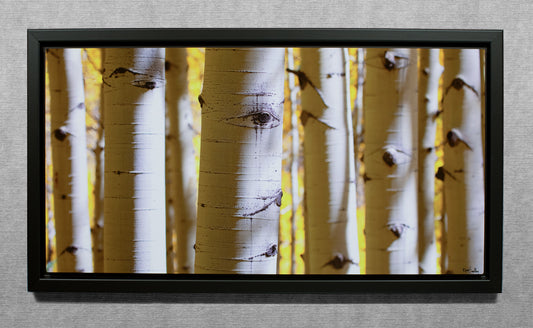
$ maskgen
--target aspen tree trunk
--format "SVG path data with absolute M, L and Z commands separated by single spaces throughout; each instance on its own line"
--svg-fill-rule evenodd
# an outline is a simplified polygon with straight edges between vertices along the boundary
M 481 81 L 480 85 L 481 93 L 481 128 L 482 140 L 483 154 L 483 158 L 485 158 L 485 146 L 486 138 L 485 140 L 486 126 L 485 118 L 486 116 L 486 103 L 485 105 L 486 99 L 486 70 L 485 66 L 486 58 L 485 59 L 486 50 L 481 48 L 479 52 L 480 54 L 480 61 Z
M 365 204 L 364 195 L 364 180 L 360 173 L 361 164 L 362 160 L 361 159 L 360 148 L 364 138 L 363 135 L 363 99 L 365 76 L 365 55 L 366 51 L 365 48 L 357 48 L 357 94 L 355 100 L 353 114 L 354 147 L 355 165 L 357 197 L 357 208 Z
M 435 144 L 437 125 L 439 81 L 443 68 L 439 61 L 440 49 L 419 49 L 420 55 L 418 78 L 419 82 L 418 97 L 418 154 L 419 158 L 418 177 L 418 248 L 419 273 L 424 274 L 437 274 L 437 257 L 435 231 L 434 201 L 435 197 L 435 163 L 437 159 L 435 152 Z
M 445 208 L 446 208 L 446 200 L 444 190 L 443 192 L 443 198 L 442 219 L 441 217 L 442 222 L 442 226 L 441 231 L 442 229 L 441 244 L 441 257 L 440 261 L 441 269 L 441 274 L 447 273 L 446 272 L 448 265 L 448 244 L 447 239 L 448 221 Z
M 105 165 L 105 195 L 104 208 L 105 218 L 104 241 L 104 272 L 158 273 L 166 273 L 165 238 L 165 186 L 164 182 L 165 144 L 164 65 L 165 49 L 144 48 L 124 49 L 107 49 L 104 65 L 104 108 L 106 124 L 105 141 L 106 148 Z
M 104 268 L 103 243 L 104 207 L 103 209 L 104 197 L 104 180 L 103 182 L 104 172 L 105 141 L 104 132 L 104 114 L 103 110 L 104 106 L 103 93 L 103 83 L 100 90 L 100 102 L 98 122 L 96 147 L 94 152 L 95 154 L 95 171 L 94 194 L 94 226 L 95 228 L 93 240 L 94 272 L 103 272 Z M 101 49 L 102 68 L 105 56 L 105 49 Z M 101 69 L 101 73 L 103 74 L 103 69 Z
M 195 273 L 215 273 L 272 274 L 276 273 L 278 242 L 279 218 L 282 194 L 281 187 L 282 126 L 284 94 L 284 48 L 278 48 L 208 48 L 206 52 L 205 75 L 202 94 L 198 97 L 202 108 L 201 155 L 199 183 Z
M 177 244 L 177 236 L 174 228 L 175 224 L 174 217 L 175 219 L 174 207 L 172 203 L 171 188 L 172 183 L 170 179 L 171 172 L 171 167 L 170 163 L 171 159 L 171 147 L 169 135 L 169 128 L 168 107 L 167 105 L 166 112 L 165 129 L 166 133 L 165 144 L 165 194 L 166 200 L 165 204 L 166 218 L 165 229 L 166 235 L 166 257 L 167 273 L 177 273 L 177 260 L 176 256 Z
M 196 230 L 197 177 L 193 144 L 194 131 L 192 125 L 192 114 L 189 99 L 187 73 L 187 48 L 167 48 L 166 53 L 166 75 L 167 81 L 166 90 L 167 108 L 169 123 L 168 142 L 170 146 L 170 167 L 169 171 L 170 203 L 174 216 L 174 228 L 177 234 L 177 251 L 178 273 L 192 273 L 194 266 L 194 245 Z
M 306 259 L 309 263 L 309 274 L 320 274 L 359 273 L 359 260 L 356 209 L 355 170 L 351 111 L 348 107 L 346 83 L 346 70 L 342 48 L 301 48 L 302 61 L 301 70 L 298 74 L 302 91 L 302 123 L 304 127 L 304 182 L 306 190 L 308 233 Z
M 450 49 L 445 51 L 445 61 L 443 107 L 444 114 L 443 121 L 443 130 L 445 134 L 446 142 L 444 150 L 444 169 L 446 173 L 444 183 L 448 224 L 447 238 L 448 246 L 448 268 L 447 273 L 456 274 L 483 274 L 484 256 L 484 183 L 482 138 L 481 133 L 480 62 L 479 49 Z
M 103 129 L 99 127 L 99 132 L 95 155 L 96 164 L 95 165 L 95 176 L 94 195 L 95 199 L 94 216 L 95 228 L 93 244 L 94 254 L 94 272 L 103 272 L 104 268 L 104 191 L 104 162 L 105 154 L 104 147 L 105 149 Z M 102 128 L 103 128 L 103 114 L 100 119 Z
M 416 49 L 367 49 L 367 70 L 364 96 L 365 150 L 364 154 L 367 179 L 365 187 L 366 211 L 366 225 L 367 274 L 418 274 L 417 235 L 417 152 L 417 58 Z
M 58 272 L 93 272 L 90 226 L 88 207 L 88 191 L 87 156 L 84 89 L 80 49 L 50 49 L 47 56 L 50 81 L 51 126 L 52 136 L 51 140 L 53 169 L 55 226 L 56 230 L 57 268 Z
M 291 123 L 290 127 L 291 131 L 291 164 L 290 168 L 291 172 L 291 200 L 292 198 L 291 211 L 291 274 L 296 273 L 298 257 L 296 253 L 296 233 L 298 228 L 296 215 L 300 201 L 298 192 L 299 188 L 298 173 L 299 169 L 300 139 L 298 127 L 297 106 L 297 89 L 295 83 L 295 75 L 289 72 L 288 77 L 289 90 L 290 94 L 291 114 Z M 290 70 L 294 70 L 294 59 L 293 48 L 287 48 L 287 68 Z

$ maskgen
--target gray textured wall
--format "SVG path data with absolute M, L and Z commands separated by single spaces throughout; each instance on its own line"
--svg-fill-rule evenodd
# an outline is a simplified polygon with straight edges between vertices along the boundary
M 533 142 L 532 78 L 533 60 L 531 22 L 533 18 L 533 4 L 528 0 L 475 0 L 465 1 L 435 0 L 297 1 L 275 0 L 268 1 L 209 0 L 152 2 L 135 0 L 103 1 L 1 0 L 0 67 L 0 186 L 0 327 L 129 326 L 133 327 L 158 326 L 299 326 L 312 327 L 335 326 L 388 327 L 396 326 L 437 327 L 532 327 L 533 261 L 530 250 L 533 246 L 532 194 L 533 180 L 533 152 L 527 150 Z M 505 100 L 504 283 L 503 294 L 495 296 L 471 295 L 364 295 L 342 296 L 320 295 L 146 295 L 52 294 L 36 295 L 26 291 L 26 28 L 72 28 L 78 27 L 340 27 L 351 28 L 476 28 L 505 29 Z

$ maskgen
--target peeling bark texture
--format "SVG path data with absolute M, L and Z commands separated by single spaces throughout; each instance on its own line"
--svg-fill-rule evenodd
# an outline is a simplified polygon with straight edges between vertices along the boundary
M 164 164 L 165 160 L 165 140 L 164 70 L 165 48 L 139 48 L 131 49 L 121 48 L 119 49 L 106 49 L 104 68 L 104 109 L 106 124 L 105 140 L 106 150 L 105 162 L 104 211 L 105 218 L 104 241 L 104 271 L 108 273 L 166 273 L 165 198 Z M 154 88 L 139 87 L 139 85 L 154 85 Z
M 56 234 L 57 266 L 58 272 L 93 272 L 93 267 L 88 199 L 87 154 L 83 75 L 80 49 L 50 49 L 47 54 L 50 86 L 51 129 L 53 133 L 51 140 L 53 171 L 53 179 L 54 213 Z M 74 249 L 79 251 L 68 252 Z
M 484 262 L 484 180 L 481 114 L 480 83 L 481 78 L 480 67 L 480 55 L 478 49 L 450 49 L 445 51 L 444 87 L 452 85 L 458 80 L 464 81 L 460 88 L 450 88 L 443 98 L 443 132 L 448 140 L 444 149 L 444 169 L 454 175 L 455 179 L 444 179 L 444 189 L 446 202 L 448 257 L 448 266 L 446 272 L 453 274 L 482 274 Z M 458 141 L 453 143 L 450 139 Z
M 366 274 L 418 274 L 417 234 L 417 166 L 417 54 L 416 49 L 367 49 L 366 66 L 367 70 L 364 97 L 365 150 L 364 155 L 367 179 L 365 184 L 366 216 L 365 222 L 367 259 Z
M 306 191 L 307 217 L 306 260 L 308 264 L 306 273 L 317 274 L 330 274 L 359 273 L 359 253 L 357 236 L 355 174 L 352 121 L 347 95 L 349 91 L 346 87 L 346 72 L 343 48 L 301 48 L 302 63 L 301 70 L 320 93 L 312 88 L 307 88 L 302 91 L 302 107 L 311 117 L 304 126 L 304 182 Z M 324 265 L 331 262 L 343 262 L 342 265 Z M 340 258 L 345 260 L 335 261 L 331 259 Z
M 439 109 L 438 93 L 439 85 L 439 80 L 443 72 L 443 68 L 439 61 L 440 49 L 419 49 L 420 56 L 418 77 L 419 81 L 418 96 L 418 131 L 419 135 L 418 142 L 419 157 L 418 178 L 418 245 L 419 273 L 424 274 L 437 274 L 437 255 L 435 233 L 435 215 L 434 210 L 435 188 L 435 163 L 437 159 L 435 152 L 435 143 L 437 127 L 436 116 Z
M 195 273 L 275 274 L 277 263 L 272 246 L 276 246 L 277 251 L 281 197 L 282 127 L 284 92 L 284 48 L 207 48 L 206 52 L 205 75 L 202 96 L 204 102 L 202 110 L 201 157 L 198 196 L 199 205 L 197 227 Z
M 177 236 L 177 273 L 192 273 L 194 268 L 194 251 L 193 247 L 196 235 L 197 176 L 195 162 L 195 153 L 193 145 L 193 139 L 195 132 L 192 128 L 192 113 L 189 100 L 187 73 L 188 68 L 186 48 L 167 48 L 166 53 L 166 61 L 167 65 L 166 76 L 166 96 L 169 125 L 167 142 L 170 152 L 170 158 L 167 169 L 169 176 L 167 183 L 168 193 L 173 202 L 167 206 L 170 210 L 167 216 L 173 215 L 172 220 L 174 224 L 174 232 Z

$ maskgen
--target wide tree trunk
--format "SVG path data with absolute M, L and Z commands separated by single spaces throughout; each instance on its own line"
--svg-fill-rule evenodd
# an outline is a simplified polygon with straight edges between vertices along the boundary
M 194 246 L 196 231 L 197 176 L 195 162 L 195 153 L 193 145 L 194 130 L 192 124 L 192 113 L 189 99 L 187 73 L 188 69 L 186 48 L 166 48 L 166 98 L 169 127 L 167 138 L 170 154 L 167 182 L 169 197 L 168 201 L 171 212 L 166 215 L 173 215 L 174 230 L 177 236 L 177 255 L 178 273 L 192 273 L 194 266 Z
M 443 100 L 443 131 L 445 135 L 446 143 L 444 150 L 444 172 L 446 173 L 444 181 L 447 221 L 448 264 L 447 273 L 458 274 L 483 274 L 484 256 L 484 188 L 483 153 L 481 127 L 480 59 L 479 50 L 475 49 L 450 49 L 445 51 L 444 91 Z
M 356 210 L 355 170 L 351 111 L 347 107 L 346 73 L 342 48 L 302 48 L 301 53 L 302 60 L 301 71 L 297 72 L 302 90 L 302 113 L 301 118 L 304 129 L 304 182 L 306 190 L 307 218 L 306 260 L 311 274 L 359 273 L 359 261 Z
M 443 69 L 439 61 L 440 49 L 420 49 L 418 102 L 418 154 L 419 158 L 418 177 L 418 224 L 419 228 L 418 239 L 419 272 L 423 274 L 437 274 L 437 255 L 435 233 L 434 201 L 435 197 L 435 164 L 437 159 L 435 145 L 438 109 L 439 102 L 438 98 L 439 82 Z
M 366 272 L 372 274 L 409 274 L 418 273 L 417 237 L 417 166 L 417 58 L 416 49 L 367 49 L 367 70 L 364 96 L 365 150 L 364 154 L 366 173 L 365 195 L 366 203 L 366 239 L 367 261 Z
M 88 203 L 87 149 L 86 140 L 85 106 L 83 78 L 80 49 L 49 49 L 47 58 L 50 84 L 51 129 L 52 135 L 51 139 L 53 171 L 54 201 L 57 259 L 57 271 L 62 272 L 93 272 L 92 252 Z
M 284 48 L 208 48 L 206 52 L 205 75 L 202 94 L 198 97 L 202 108 L 201 155 L 199 183 L 195 273 L 276 273 L 278 242 L 279 216 L 282 196 L 281 185 L 282 128 L 284 93 Z
M 143 48 L 127 49 L 107 49 L 104 64 L 104 110 L 106 123 L 105 140 L 106 149 L 105 164 L 105 192 L 104 208 L 105 218 L 104 241 L 104 272 L 158 273 L 166 273 L 165 239 L 165 184 L 164 180 L 165 166 L 165 144 L 164 65 L 165 49 Z

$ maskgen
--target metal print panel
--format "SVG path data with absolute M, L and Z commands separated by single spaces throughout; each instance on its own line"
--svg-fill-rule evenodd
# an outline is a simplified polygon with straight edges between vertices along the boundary
M 36 30 L 28 32 L 29 141 L 29 184 L 28 261 L 30 290 L 266 292 L 448 291 L 501 292 L 502 174 L 502 39 L 499 31 L 319 30 L 215 30 Z

